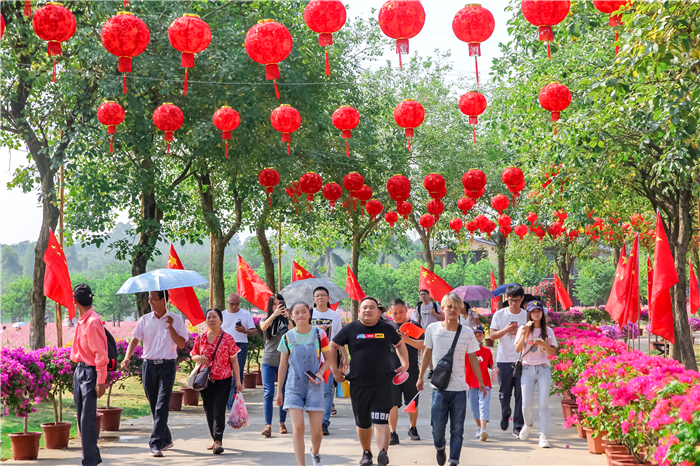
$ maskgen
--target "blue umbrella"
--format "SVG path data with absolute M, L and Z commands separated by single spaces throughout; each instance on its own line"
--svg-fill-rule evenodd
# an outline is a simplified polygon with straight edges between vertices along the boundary
M 480 300 L 485 300 L 495 298 L 494 294 L 485 287 L 474 285 L 469 286 L 461 286 L 452 290 L 452 292 L 458 295 L 463 301 Z
M 505 284 L 500 286 L 490 292 L 495 296 L 499 296 L 505 294 L 506 290 L 509 286 L 514 285 L 523 286 L 517 283 L 508 283 L 510 284 Z
M 120 287 L 116 294 L 129 294 L 143 292 L 168 290 L 188 287 L 192 287 L 208 283 L 209 282 L 196 271 L 176 269 L 159 269 L 130 278 Z
M 315 278 L 308 278 L 310 279 L 297 280 L 281 290 L 280 293 L 284 298 L 288 306 L 297 301 L 301 301 L 311 305 L 313 304 L 313 290 L 320 286 L 324 287 L 328 289 L 330 298 L 329 303 L 334 304 L 350 296 L 344 290 L 330 280 Z

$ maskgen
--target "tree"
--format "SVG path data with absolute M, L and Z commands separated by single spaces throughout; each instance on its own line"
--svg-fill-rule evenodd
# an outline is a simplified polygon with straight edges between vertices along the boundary
M 578 270 L 578 278 L 574 290 L 574 294 L 582 305 L 589 305 L 598 306 L 606 303 L 614 280 L 616 265 L 617 264 L 612 257 L 605 260 L 596 259 L 592 259 L 584 261 L 579 261 Z M 641 262 L 640 260 L 640 276 L 641 274 Z M 640 287 L 640 295 L 642 295 L 641 285 Z
M 13 322 L 24 319 L 31 314 L 31 303 L 30 298 L 32 290 L 32 280 L 24 276 L 20 276 L 9 284 L 0 297 L 0 304 L 3 316 L 7 315 L 11 317 Z
M 2 249 L 1 267 L 2 277 L 2 288 L 4 288 L 11 282 L 20 275 L 23 275 L 23 269 L 19 261 L 18 253 L 11 247 L 6 245 Z

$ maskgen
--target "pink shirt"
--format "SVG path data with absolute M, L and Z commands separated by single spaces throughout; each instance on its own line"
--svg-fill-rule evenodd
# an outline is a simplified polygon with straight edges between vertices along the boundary
M 73 344 L 71 350 L 70 359 L 74 362 L 82 362 L 89 366 L 95 366 L 97 373 L 97 384 L 104 384 L 107 376 L 107 367 L 108 359 L 107 340 L 105 332 L 100 316 L 91 307 L 90 310 L 80 317 L 76 329 Z
M 523 356 L 522 361 L 524 365 L 544 365 L 551 366 L 551 363 L 545 350 L 534 345 L 534 338 L 541 338 L 541 328 L 535 328 L 530 332 L 528 341 L 525 342 L 525 346 L 523 348 Z M 558 343 L 552 329 L 547 326 L 547 343 L 551 346 L 557 347 Z M 516 342 L 520 340 L 522 335 L 522 329 L 521 327 L 516 335 Z

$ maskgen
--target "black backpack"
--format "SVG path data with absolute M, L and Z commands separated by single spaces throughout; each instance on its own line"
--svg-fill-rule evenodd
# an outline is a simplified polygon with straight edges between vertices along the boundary
M 117 360 L 117 351 L 116 342 L 114 338 L 110 332 L 104 326 L 107 342 L 108 357 L 107 370 L 112 371 L 116 370 L 118 365 Z
M 420 314 L 421 306 L 423 305 L 422 301 L 420 301 L 416 304 L 417 316 L 418 314 L 418 319 L 421 319 Z M 433 301 L 431 303 L 435 311 L 438 312 L 437 302 Z M 422 325 L 422 319 L 421 321 L 413 319 L 417 322 L 418 322 Z

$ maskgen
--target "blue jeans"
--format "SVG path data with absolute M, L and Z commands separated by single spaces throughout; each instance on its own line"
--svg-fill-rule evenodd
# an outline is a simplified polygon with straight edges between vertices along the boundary
M 324 395 L 325 407 L 323 416 L 322 420 L 322 424 L 330 425 L 330 420 L 333 402 L 334 394 L 333 387 L 334 389 L 334 376 L 332 371 L 324 388 Z
M 523 365 L 522 378 L 521 376 L 523 412 L 525 425 L 532 426 L 533 422 L 532 418 L 532 414 L 534 402 L 534 395 L 535 385 L 538 385 L 539 398 L 540 434 L 547 435 L 549 416 L 549 396 L 551 384 L 551 374 L 550 367 L 545 364 L 532 366 L 528 365 Z
M 264 395 L 263 406 L 264 411 L 265 425 L 272 425 L 273 401 L 276 397 L 275 386 L 275 377 L 278 372 L 278 366 L 274 366 L 262 364 L 261 370 L 262 374 Z M 280 407 L 279 410 L 279 422 L 285 422 L 287 414 L 287 412 Z M 283 393 L 284 391 L 284 385 L 283 387 Z
M 478 388 L 469 388 L 468 397 L 470 408 L 475 420 L 481 420 L 490 421 L 490 409 L 491 387 L 486 387 L 487 392 L 487 396 L 482 396 Z
M 239 373 L 242 381 L 245 365 L 247 357 L 248 347 L 248 343 L 236 343 L 240 350 L 237 356 L 239 367 Z M 227 403 L 227 408 L 229 411 L 232 407 L 235 395 L 236 389 L 236 382 L 234 376 L 229 396 Z
M 431 422 L 434 445 L 436 449 L 440 450 L 445 449 L 446 443 L 445 435 L 448 418 L 450 422 L 450 448 L 449 463 L 458 465 L 463 442 L 464 423 L 466 415 L 467 397 L 467 391 L 441 391 L 434 389 L 432 395 Z

